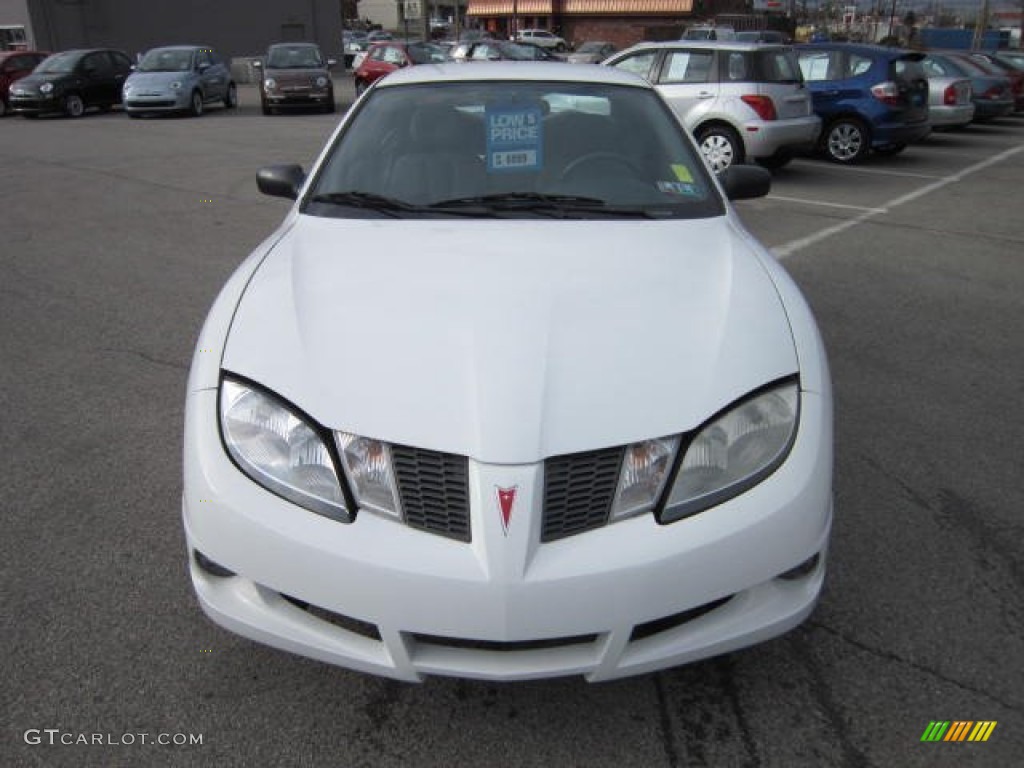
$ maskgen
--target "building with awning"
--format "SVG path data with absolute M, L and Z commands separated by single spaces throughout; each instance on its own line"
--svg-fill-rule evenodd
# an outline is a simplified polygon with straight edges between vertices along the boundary
M 743 14 L 748 7 L 746 0 L 467 0 L 467 22 L 489 31 L 496 36 L 512 37 L 517 29 L 548 29 L 573 44 L 588 40 L 605 40 L 622 48 L 643 40 L 664 40 L 679 38 L 686 26 L 714 19 L 718 14 Z

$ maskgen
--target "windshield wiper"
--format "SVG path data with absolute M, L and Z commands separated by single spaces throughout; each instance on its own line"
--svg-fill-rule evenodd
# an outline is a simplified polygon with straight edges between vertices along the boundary
M 310 198 L 310 202 L 363 208 L 387 214 L 393 217 L 401 218 L 403 213 L 427 213 L 431 214 L 442 213 L 470 217 L 479 216 L 481 212 L 470 210 L 443 210 L 434 205 L 424 206 L 410 203 L 397 199 L 369 192 L 355 191 L 320 193 Z M 494 212 L 486 211 L 487 216 Z
M 558 218 L 574 218 L 573 214 L 587 213 L 644 218 L 664 218 L 664 214 L 639 208 L 628 208 L 612 206 L 602 199 L 587 196 L 525 192 L 512 192 L 451 199 L 432 204 L 430 208 L 457 208 L 463 206 L 475 206 L 493 210 L 504 211 L 520 210 L 549 215 Z
M 345 192 L 334 192 L 317 194 L 310 198 L 310 202 L 348 206 L 368 209 L 399 217 L 400 212 L 409 212 L 422 211 L 421 207 L 410 204 L 400 200 L 372 193 L 357 191 L 349 191 Z

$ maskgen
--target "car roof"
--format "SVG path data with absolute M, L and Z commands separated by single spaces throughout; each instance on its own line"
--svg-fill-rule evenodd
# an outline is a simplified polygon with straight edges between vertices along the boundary
M 319 48 L 318 44 L 311 42 L 302 41 L 300 42 L 282 42 L 271 44 L 268 49 L 279 48 L 294 48 L 298 47 Z
M 875 56 L 888 56 L 896 58 L 914 52 L 904 48 L 859 43 L 841 42 L 822 42 L 818 43 L 807 43 L 796 46 L 798 50 L 843 50 Z
M 653 86 L 639 76 L 612 67 L 568 67 L 559 62 L 530 61 L 524 62 L 494 61 L 480 62 L 469 61 L 420 65 L 398 70 L 379 81 L 377 87 L 383 88 L 403 85 L 440 82 L 521 81 L 547 82 L 586 83 L 633 86 L 653 90 Z
M 729 50 L 761 50 L 787 48 L 792 47 L 785 44 L 776 42 L 745 41 L 733 40 L 669 40 L 671 41 L 647 42 L 637 43 L 619 54 L 648 49 L 658 50 L 672 48 L 686 49 Z
M 181 50 L 185 51 L 204 50 L 213 50 L 210 46 L 202 45 L 194 45 L 181 44 L 177 45 L 158 46 L 150 49 L 148 51 L 169 50 Z

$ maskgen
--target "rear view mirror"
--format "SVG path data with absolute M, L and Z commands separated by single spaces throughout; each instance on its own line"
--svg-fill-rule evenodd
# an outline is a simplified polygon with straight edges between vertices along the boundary
M 719 173 L 717 177 L 729 200 L 751 199 L 765 196 L 771 191 L 771 173 L 763 167 L 751 165 L 738 165 L 734 164 Z
M 306 176 L 301 166 L 294 164 L 289 165 L 276 165 L 264 167 L 258 171 L 257 180 L 258 188 L 263 194 L 295 200 L 305 180 Z

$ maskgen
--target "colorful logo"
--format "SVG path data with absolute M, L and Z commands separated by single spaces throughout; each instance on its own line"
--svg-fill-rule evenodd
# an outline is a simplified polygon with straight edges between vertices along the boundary
M 997 724 L 997 721 L 931 721 L 921 737 L 921 742 L 936 742 L 940 741 L 951 742 L 982 742 L 988 740 Z
M 517 491 L 517 486 L 513 486 L 509 488 L 503 488 L 496 485 L 496 492 L 499 514 L 504 534 L 507 536 Z

